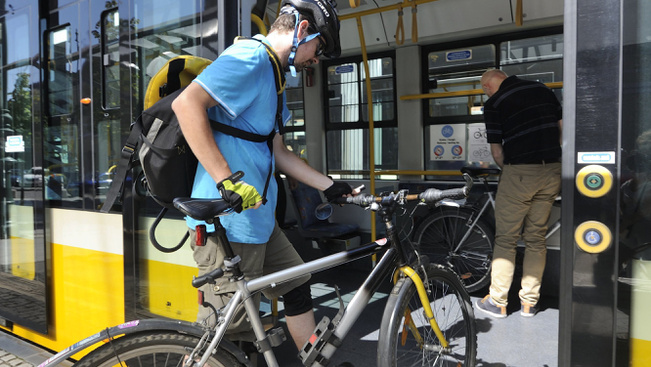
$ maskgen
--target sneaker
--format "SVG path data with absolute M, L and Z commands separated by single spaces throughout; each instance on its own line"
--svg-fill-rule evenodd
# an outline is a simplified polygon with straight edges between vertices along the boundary
M 493 317 L 498 318 L 504 318 L 507 316 L 506 311 L 506 307 L 495 304 L 490 295 L 486 295 L 482 300 L 476 300 L 476 307 L 483 312 L 488 314 Z
M 532 305 L 526 302 L 521 302 L 521 310 L 520 312 L 521 316 L 526 317 L 532 317 L 538 312 L 538 308 L 536 305 Z

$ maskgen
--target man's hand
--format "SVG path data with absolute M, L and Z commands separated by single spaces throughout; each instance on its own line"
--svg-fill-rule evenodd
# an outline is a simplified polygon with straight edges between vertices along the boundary
M 324 190 L 324 194 L 329 202 L 330 202 L 338 198 L 352 194 L 353 189 L 350 185 L 344 182 L 338 181 L 333 181 L 333 184 L 331 186 Z
M 239 181 L 236 179 L 242 176 L 241 172 L 238 172 L 228 178 L 217 183 L 217 187 L 223 199 L 230 204 L 233 209 L 238 213 L 239 213 L 246 209 L 258 207 L 258 203 L 262 201 L 262 198 L 255 188 L 243 181 Z

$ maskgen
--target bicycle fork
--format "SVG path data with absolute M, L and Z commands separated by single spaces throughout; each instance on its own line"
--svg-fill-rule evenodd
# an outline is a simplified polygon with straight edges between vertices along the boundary
M 404 266 L 399 269 L 399 272 L 410 278 L 416 287 L 424 312 L 436 336 L 444 349 L 448 349 L 449 345 L 435 319 L 429 300 L 428 295 L 422 280 L 415 270 L 408 266 Z M 418 329 L 415 325 L 413 319 L 406 314 L 412 312 L 408 309 L 405 313 L 405 325 L 412 333 L 422 346 L 424 344 L 423 339 L 418 331 Z

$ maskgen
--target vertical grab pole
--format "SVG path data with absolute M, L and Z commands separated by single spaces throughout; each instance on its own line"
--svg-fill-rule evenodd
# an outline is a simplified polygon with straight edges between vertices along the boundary
M 369 161 L 370 183 L 370 192 L 375 194 L 375 179 L 374 128 L 374 122 L 372 96 L 370 73 L 368 62 L 368 57 L 365 42 L 363 27 L 361 19 L 361 15 L 357 15 L 356 19 L 360 41 L 366 78 L 365 80 L 365 84 L 367 92 L 367 103 L 369 123 Z M 371 211 L 371 241 L 376 241 L 376 232 L 375 213 Z M 372 258 L 373 267 L 377 262 L 377 255 L 373 253 Z

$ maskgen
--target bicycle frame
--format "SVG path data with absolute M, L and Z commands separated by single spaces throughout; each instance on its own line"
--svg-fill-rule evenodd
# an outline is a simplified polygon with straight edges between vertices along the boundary
M 343 340 L 351 329 L 380 285 L 382 280 L 387 278 L 400 262 L 400 253 L 399 244 L 390 240 L 394 235 L 397 241 L 397 235 L 393 234 L 393 223 L 387 222 L 389 237 L 377 240 L 355 249 L 344 251 L 321 258 L 290 268 L 247 281 L 240 279 L 236 281 L 238 289 L 231 299 L 218 316 L 218 324 L 215 335 L 210 344 L 207 351 L 212 351 L 221 341 L 224 336 L 229 324 L 226 320 L 230 320 L 241 303 L 244 305 L 257 340 L 264 342 L 268 337 L 264 329 L 255 303 L 252 294 L 309 273 L 315 273 L 387 250 L 345 308 L 340 298 L 341 308 L 336 318 L 331 322 L 327 317 L 318 324 L 324 328 L 333 332 L 321 334 L 328 339 Z M 416 271 L 408 266 L 402 266 L 399 270 L 411 278 L 417 286 L 418 292 L 425 311 L 436 334 L 443 347 L 447 347 L 448 343 L 439 328 L 433 315 L 422 280 Z M 320 343 L 321 350 L 317 351 L 319 355 L 326 364 L 336 351 L 337 347 L 331 343 Z M 268 366 L 279 366 L 274 353 L 270 347 L 264 347 L 262 353 Z M 307 366 L 324 366 L 320 362 L 315 360 L 316 355 L 312 352 L 303 363 Z M 203 366 L 211 355 L 206 352 L 197 363 L 199 367 Z

